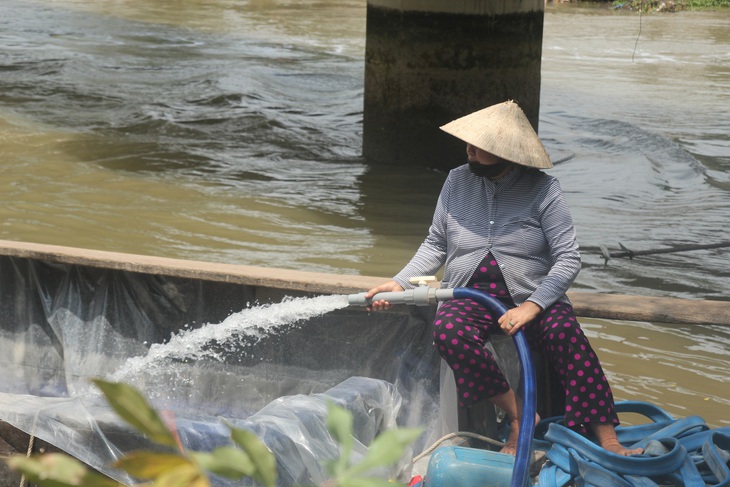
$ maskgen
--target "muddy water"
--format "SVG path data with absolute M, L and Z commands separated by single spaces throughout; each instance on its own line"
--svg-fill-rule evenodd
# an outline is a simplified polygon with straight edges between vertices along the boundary
M 176 1 L 0 0 L 0 158 L 0 238 L 169 257 L 330 272 L 390 276 L 408 259 L 425 234 L 443 174 L 406 168 L 386 168 L 370 165 L 360 157 L 365 35 L 365 1 L 256 1 L 220 0 Z M 573 210 L 585 263 L 574 289 L 645 295 L 729 299 L 730 261 L 728 249 L 602 261 L 599 245 L 617 250 L 619 242 L 635 250 L 730 240 L 726 229 L 730 207 L 730 45 L 729 12 L 689 12 L 641 15 L 604 7 L 548 6 L 545 23 L 540 133 L 557 165 L 551 172 L 559 177 Z M 715 424 L 728 424 L 730 352 L 727 329 L 602 321 L 585 323 L 610 373 L 618 398 L 649 398 L 680 414 L 698 411 Z

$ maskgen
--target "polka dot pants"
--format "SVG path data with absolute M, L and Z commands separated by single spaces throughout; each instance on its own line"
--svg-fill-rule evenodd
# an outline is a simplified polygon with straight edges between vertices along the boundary
M 599 361 L 582 330 L 569 304 L 557 302 L 545 310 L 534 320 L 523 327 L 528 342 L 533 350 L 545 355 L 555 372 L 565 393 L 565 425 L 572 428 L 578 428 L 590 423 L 609 423 L 618 424 L 612 393 Z M 460 406 L 469 406 L 481 400 L 505 393 L 510 387 L 499 368 L 493 355 L 484 346 L 492 333 L 502 333 L 495 315 L 480 304 L 469 299 L 452 299 L 441 304 L 434 322 L 434 344 L 453 371 L 456 383 Z M 504 282 L 492 257 L 488 255 L 472 281 L 483 278 L 485 269 L 491 283 L 483 281 L 472 287 L 487 290 L 496 297 L 501 298 L 507 307 L 515 307 L 510 298 L 505 299 L 499 292 Z M 493 279 L 501 281 L 492 287 Z

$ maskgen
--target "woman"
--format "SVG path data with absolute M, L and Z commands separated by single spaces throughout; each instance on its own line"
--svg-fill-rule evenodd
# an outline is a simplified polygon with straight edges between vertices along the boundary
M 638 454 L 641 450 L 627 450 L 618 441 L 614 427 L 618 422 L 612 394 L 599 361 L 583 333 L 565 294 L 580 270 L 580 256 L 571 216 L 557 179 L 539 170 L 553 167 L 542 143 L 519 106 L 511 100 L 473 113 L 444 125 L 441 129 L 465 142 L 468 163 L 450 171 L 441 191 L 428 235 L 410 262 L 390 281 L 368 291 L 366 298 L 381 292 L 404 290 L 412 277 L 434 274 L 444 265 L 443 288 L 470 287 L 485 290 L 505 304 L 508 310 L 503 316 L 494 316 L 476 302 L 466 299 L 453 299 L 440 304 L 434 324 L 434 343 L 454 374 L 460 406 L 467 407 L 486 399 L 505 411 L 510 421 L 510 435 L 502 452 L 514 454 L 519 433 L 520 411 L 515 394 L 503 376 L 494 358 L 484 347 L 491 334 L 501 331 L 511 336 L 522 328 L 531 347 L 547 356 L 565 392 L 565 426 L 579 430 L 590 429 L 604 449 L 622 455 Z M 389 302 L 373 302 L 372 309 L 387 309 Z

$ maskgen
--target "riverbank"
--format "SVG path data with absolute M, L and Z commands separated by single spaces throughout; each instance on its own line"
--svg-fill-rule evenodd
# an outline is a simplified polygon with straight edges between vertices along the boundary
M 599 2 L 608 4 L 613 9 L 647 12 L 670 12 L 708 10 L 730 8 L 730 0 L 615 0 L 611 2 Z

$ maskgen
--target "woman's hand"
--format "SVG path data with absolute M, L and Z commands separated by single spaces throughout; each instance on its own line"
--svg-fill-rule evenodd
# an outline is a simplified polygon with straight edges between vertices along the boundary
M 509 310 L 499 318 L 498 322 L 505 334 L 512 336 L 517 332 L 517 330 L 533 320 L 542 312 L 542 307 L 531 301 L 526 301 L 515 308 Z
M 404 288 L 395 281 L 392 280 L 371 289 L 366 293 L 365 298 L 368 299 L 372 298 L 374 295 L 383 292 L 397 292 L 404 291 Z M 391 304 L 383 299 L 379 301 L 374 301 L 371 306 L 366 309 L 370 310 L 384 310 L 390 308 Z

